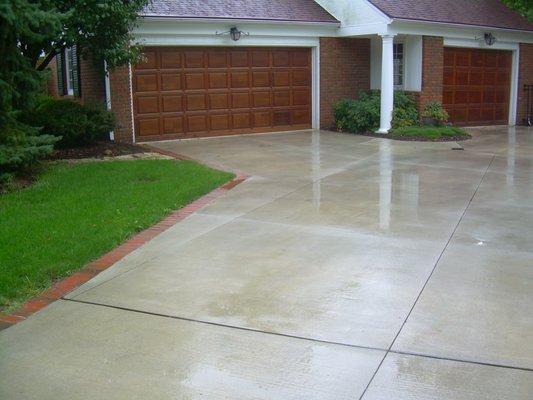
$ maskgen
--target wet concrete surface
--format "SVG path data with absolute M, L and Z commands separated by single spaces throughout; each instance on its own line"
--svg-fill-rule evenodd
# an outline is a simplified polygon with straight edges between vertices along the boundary
M 57 303 L 20 324 L 0 333 L 0 399 L 164 398 L 195 399 L 527 399 L 533 391 L 533 170 L 533 129 L 496 127 L 470 130 L 475 138 L 462 144 L 464 151 L 451 150 L 458 144 L 401 142 L 329 132 L 309 131 L 158 143 L 153 145 L 226 169 L 246 172 L 250 178 L 223 197 L 163 233 Z

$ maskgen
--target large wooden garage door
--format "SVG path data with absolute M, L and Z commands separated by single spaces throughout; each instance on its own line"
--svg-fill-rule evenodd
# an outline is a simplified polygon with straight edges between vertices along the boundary
M 450 114 L 452 122 L 459 125 L 479 125 L 508 124 L 508 119 L 510 88 L 512 57 L 509 51 L 471 49 L 462 48 L 444 48 L 444 71 L 443 104 L 445 108 Z
M 172 47 L 168 48 L 147 48 L 143 51 L 145 60 L 133 69 L 133 88 L 135 129 L 137 140 L 153 140 L 210 136 L 310 128 L 311 124 L 311 51 L 305 48 L 241 48 Z

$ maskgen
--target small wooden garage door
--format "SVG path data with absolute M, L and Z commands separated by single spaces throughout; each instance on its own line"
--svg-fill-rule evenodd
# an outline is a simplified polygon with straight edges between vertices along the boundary
M 241 48 L 171 47 L 167 48 L 146 48 L 143 52 L 146 59 L 132 70 L 135 129 L 138 141 L 211 136 L 311 128 L 311 51 L 306 48 Z
M 508 124 L 509 103 L 512 59 L 511 52 L 507 51 L 458 48 L 444 48 L 444 57 L 443 104 L 450 115 L 452 122 L 459 125 L 481 125 Z

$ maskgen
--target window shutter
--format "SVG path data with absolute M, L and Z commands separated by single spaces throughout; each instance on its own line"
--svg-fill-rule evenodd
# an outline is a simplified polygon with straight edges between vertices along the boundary
M 58 93 L 61 97 L 62 96 L 66 94 L 67 87 L 66 82 L 65 65 L 64 52 L 62 51 L 56 55 L 57 82 L 58 86 Z
M 74 97 L 81 97 L 81 89 L 80 70 L 79 55 L 75 44 L 71 49 L 70 55 L 72 56 L 70 61 L 73 87 Z

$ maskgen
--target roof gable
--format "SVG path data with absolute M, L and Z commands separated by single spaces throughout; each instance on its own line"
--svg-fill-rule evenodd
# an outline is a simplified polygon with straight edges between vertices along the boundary
M 482 26 L 509 29 L 524 30 L 533 31 L 533 25 L 517 13 L 507 7 L 499 0 L 380 0 L 368 0 L 373 4 L 391 18 L 447 23 Z
M 200 1 L 182 0 L 152 0 L 141 14 L 145 16 L 209 19 L 228 19 L 255 20 L 289 22 L 334 23 L 340 22 L 313 0 L 204 0 Z

